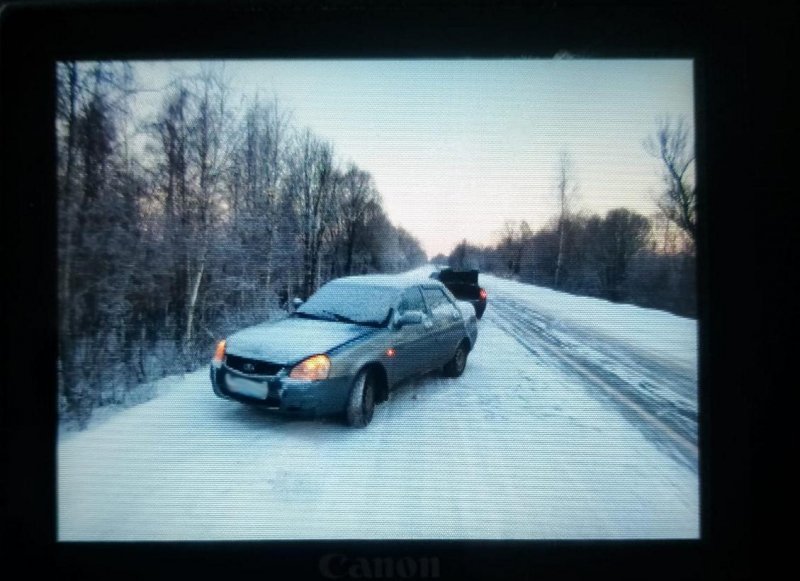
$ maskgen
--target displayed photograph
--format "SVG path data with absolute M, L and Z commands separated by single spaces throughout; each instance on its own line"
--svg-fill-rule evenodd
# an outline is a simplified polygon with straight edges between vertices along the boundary
M 59 541 L 415 540 L 592 540 L 699 539 L 697 245 L 694 70 L 692 59 L 587 59 L 561 52 L 552 59 L 60 61 L 56 67 L 58 338 L 57 537 Z

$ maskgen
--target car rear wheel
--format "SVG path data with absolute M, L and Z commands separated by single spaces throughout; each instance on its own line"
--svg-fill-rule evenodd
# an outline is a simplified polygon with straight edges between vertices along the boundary
M 453 357 L 444 367 L 444 374 L 449 377 L 457 377 L 462 374 L 466 365 L 468 350 L 466 344 L 462 341 L 459 345 Z
M 346 420 L 348 425 L 354 427 L 366 427 L 370 422 L 374 413 L 375 399 L 375 393 L 374 380 L 371 373 L 367 370 L 363 370 L 358 374 L 351 390 L 346 411 Z

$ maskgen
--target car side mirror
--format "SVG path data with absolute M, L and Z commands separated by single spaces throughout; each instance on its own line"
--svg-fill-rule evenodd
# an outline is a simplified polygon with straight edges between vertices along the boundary
M 301 298 L 297 297 L 296 297 L 292 300 L 292 304 L 295 310 L 300 307 L 303 303 L 304 302 Z
M 424 314 L 420 311 L 407 311 L 398 318 L 396 322 L 396 327 L 401 328 L 407 325 L 421 324 L 424 319 Z

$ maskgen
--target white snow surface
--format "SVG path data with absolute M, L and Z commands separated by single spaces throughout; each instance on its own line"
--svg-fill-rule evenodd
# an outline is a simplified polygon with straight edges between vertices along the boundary
M 491 308 L 494 297 L 510 297 L 534 309 L 538 313 L 547 317 L 555 324 L 567 324 L 572 327 L 590 330 L 594 335 L 604 336 L 624 343 L 628 346 L 645 352 L 649 355 L 682 367 L 685 371 L 696 372 L 698 362 L 697 323 L 695 319 L 682 317 L 663 311 L 607 301 L 600 299 L 560 292 L 546 288 L 505 279 L 490 275 L 480 274 L 479 283 L 489 292 L 487 308 Z
M 699 485 L 697 473 L 667 455 L 607 401 L 593 396 L 587 381 L 532 353 L 486 316 L 480 323 L 480 335 L 463 375 L 455 380 L 433 373 L 400 386 L 389 401 L 377 407 L 372 423 L 365 429 L 348 428 L 334 420 L 291 420 L 213 396 L 207 368 L 161 381 L 157 398 L 119 413 L 85 431 L 60 438 L 57 451 L 58 539 L 72 541 L 222 540 L 271 539 L 647 539 L 699 537 Z M 492 294 L 503 294 L 559 317 L 636 345 L 689 366 L 689 338 L 681 336 L 695 328 L 685 320 L 655 311 L 575 297 L 481 275 L 481 284 Z M 630 316 L 630 329 L 620 326 Z

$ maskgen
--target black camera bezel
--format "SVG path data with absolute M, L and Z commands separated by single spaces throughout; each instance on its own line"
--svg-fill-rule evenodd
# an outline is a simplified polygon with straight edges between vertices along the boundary
M 722 14 L 685 2 L 662 2 L 633 5 L 598 2 L 570 3 L 468 2 L 452 5 L 413 1 L 377 4 L 363 1 L 280 1 L 264 4 L 244 1 L 223 6 L 200 2 L 57 3 L 5 6 L 0 24 L 3 192 L 6 221 L 7 278 L 13 291 L 6 312 L 6 337 L 12 357 L 6 368 L 7 524 L 13 554 L 35 567 L 54 565 L 71 573 L 137 576 L 154 573 L 225 574 L 231 568 L 240 573 L 319 577 L 319 558 L 332 552 L 358 557 L 439 557 L 442 578 L 497 578 L 580 577 L 651 578 L 746 577 L 753 571 L 752 432 L 756 426 L 754 385 L 771 380 L 727 329 L 741 302 L 758 297 L 758 283 L 746 280 L 732 292 L 724 287 L 742 262 L 754 257 L 752 248 L 730 257 L 726 246 L 737 239 L 737 225 L 749 216 L 746 208 L 726 205 L 726 192 L 741 186 L 727 171 L 736 154 L 733 138 L 744 137 L 732 123 L 747 113 L 751 96 L 745 87 L 758 55 L 753 39 L 738 45 L 748 17 L 740 12 Z M 697 540 L 629 541 L 393 541 L 371 540 L 300 542 L 90 544 L 56 542 L 56 434 L 55 369 L 56 351 L 55 146 L 54 141 L 55 61 L 71 59 L 271 58 L 548 58 L 565 49 L 579 58 L 693 58 L 695 65 L 696 124 L 701 233 L 698 249 L 700 348 L 701 539 Z M 736 321 L 743 335 L 761 333 L 757 315 Z M 766 200 L 776 216 L 777 201 Z

